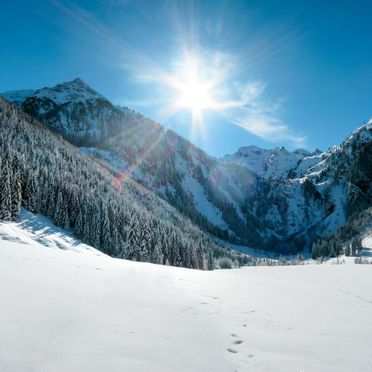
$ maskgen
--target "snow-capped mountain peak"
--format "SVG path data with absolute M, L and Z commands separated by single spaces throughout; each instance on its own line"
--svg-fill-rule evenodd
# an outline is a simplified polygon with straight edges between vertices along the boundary
M 91 88 L 84 81 L 79 78 L 77 78 L 71 81 L 59 84 L 51 88 L 46 87 L 38 90 L 33 93 L 33 97 L 43 98 L 47 98 L 51 100 L 57 104 L 63 104 L 73 102 L 85 102 L 89 100 L 101 99 L 105 99 L 102 95 L 98 93 Z
M 260 148 L 256 146 L 248 146 L 246 147 L 241 147 L 235 154 L 223 156 L 222 160 L 226 162 L 238 164 L 247 168 L 257 174 L 257 175 L 266 179 L 271 178 L 278 178 L 287 177 L 289 171 L 295 167 L 304 158 L 313 155 L 306 150 L 300 149 L 290 152 L 284 147 L 279 147 L 269 150 Z
M 56 132 L 61 134 L 70 141 L 81 146 L 94 145 L 106 138 L 117 130 L 123 123 L 129 117 L 133 116 L 133 112 L 129 110 L 117 108 L 103 96 L 94 90 L 79 77 L 74 80 L 58 84 L 52 87 L 46 87 L 36 90 L 10 92 L 2 94 L 5 99 L 17 105 L 24 111 L 38 118 Z
M 88 100 L 101 99 L 105 99 L 103 96 L 95 91 L 86 83 L 80 78 L 76 78 L 73 80 L 58 84 L 53 87 L 46 87 L 39 89 L 27 89 L 10 91 L 2 93 L 0 95 L 8 101 L 14 103 L 15 105 L 20 106 L 29 98 L 34 97 L 48 99 L 57 104 L 63 104 L 73 102 L 84 102 Z

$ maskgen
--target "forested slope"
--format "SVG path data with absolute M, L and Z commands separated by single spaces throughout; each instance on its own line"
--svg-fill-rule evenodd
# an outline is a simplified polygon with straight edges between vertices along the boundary
M 216 244 L 213 239 L 202 231 L 165 202 L 132 180 L 102 167 L 99 163 L 53 133 L 35 119 L 21 112 L 14 106 L 0 99 L 0 153 L 1 167 L 0 190 L 0 208 L 2 220 L 13 220 L 17 218 L 22 204 L 29 211 L 50 217 L 57 225 L 73 232 L 76 237 L 112 256 L 135 260 L 197 268 L 213 268 L 217 257 L 226 256 L 238 263 L 246 259 L 241 255 Z

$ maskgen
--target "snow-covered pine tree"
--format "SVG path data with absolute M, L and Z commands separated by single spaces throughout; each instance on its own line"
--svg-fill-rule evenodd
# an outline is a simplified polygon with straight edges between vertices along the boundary
M 38 182 L 36 176 L 39 172 L 37 170 L 35 171 L 30 170 L 26 175 L 25 185 L 24 186 L 22 198 L 24 202 L 25 208 L 26 208 L 33 213 L 38 213 L 39 209 L 38 200 Z
M 18 168 L 13 169 L 12 178 L 11 200 L 11 212 L 10 210 L 12 220 L 15 221 L 19 218 L 21 208 L 22 194 L 21 176 Z
M 151 262 L 161 264 L 163 263 L 163 259 L 162 246 L 160 241 L 157 241 L 155 244 L 154 249 L 152 253 Z
M 11 220 L 11 195 L 10 174 L 11 172 L 10 167 L 9 156 L 7 156 L 1 161 L 0 178 L 0 220 L 7 221 Z
M 57 226 L 62 226 L 63 222 L 63 216 L 62 218 L 63 210 L 63 199 L 61 190 L 59 190 L 57 194 L 56 204 L 55 207 L 54 214 L 53 218 Z
M 141 262 L 145 262 L 149 261 L 151 246 L 151 235 L 150 231 L 149 222 L 145 219 L 140 221 L 139 222 L 139 248 L 137 252 L 137 256 L 136 259 Z
M 139 251 L 138 220 L 136 216 L 132 216 L 132 217 L 128 226 L 126 230 L 127 230 L 127 239 L 126 251 L 124 257 L 131 260 L 137 259 L 137 252 Z
M 209 270 L 213 270 L 215 265 L 214 264 L 214 260 L 212 251 L 209 251 L 208 255 L 207 256 L 207 269 Z
M 100 244 L 102 251 L 110 255 L 114 255 L 114 248 L 111 244 L 110 227 L 110 223 L 107 210 L 105 207 L 102 207 L 101 221 L 101 225 L 100 227 L 101 231 L 100 238 Z
M 77 214 L 75 218 L 75 222 L 74 229 L 76 236 L 80 238 L 84 238 L 83 233 L 84 229 L 83 231 L 83 208 L 79 208 L 77 212 Z M 86 212 L 86 209 L 85 210 Z
M 89 212 L 86 217 L 86 221 L 90 224 L 89 232 L 90 234 L 89 239 L 89 243 L 95 247 L 100 247 L 101 239 L 101 211 L 97 202 L 95 198 L 94 200 L 94 197 L 89 206 L 90 208 Z

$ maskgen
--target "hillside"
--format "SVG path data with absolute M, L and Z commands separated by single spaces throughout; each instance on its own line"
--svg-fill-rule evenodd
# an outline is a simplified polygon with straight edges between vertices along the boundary
M 1 168 L 0 191 L 0 220 L 17 220 L 22 206 L 28 210 L 49 217 L 58 226 L 70 231 L 81 240 L 112 256 L 136 260 L 196 268 L 213 268 L 217 259 L 224 256 L 229 257 L 238 264 L 244 257 L 216 243 L 212 237 L 202 231 L 188 219 L 161 199 L 131 179 L 122 178 L 118 181 L 120 175 L 105 168 L 94 159 L 84 154 L 75 147 L 54 134 L 35 119 L 21 112 L 14 106 L 0 99 L 0 150 Z

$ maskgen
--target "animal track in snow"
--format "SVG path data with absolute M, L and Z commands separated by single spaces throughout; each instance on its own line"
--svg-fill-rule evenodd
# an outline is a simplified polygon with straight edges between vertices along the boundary
M 234 345 L 238 345 L 243 343 L 243 340 L 237 339 L 239 340 L 235 340 L 233 343 Z
M 231 337 L 235 338 L 235 340 L 233 340 L 232 344 L 236 346 L 237 346 L 243 343 L 244 341 L 240 339 L 236 338 L 238 337 L 237 334 L 233 333 L 230 334 Z M 239 351 L 233 348 L 230 347 L 226 349 L 229 352 L 235 354 L 239 352 Z

